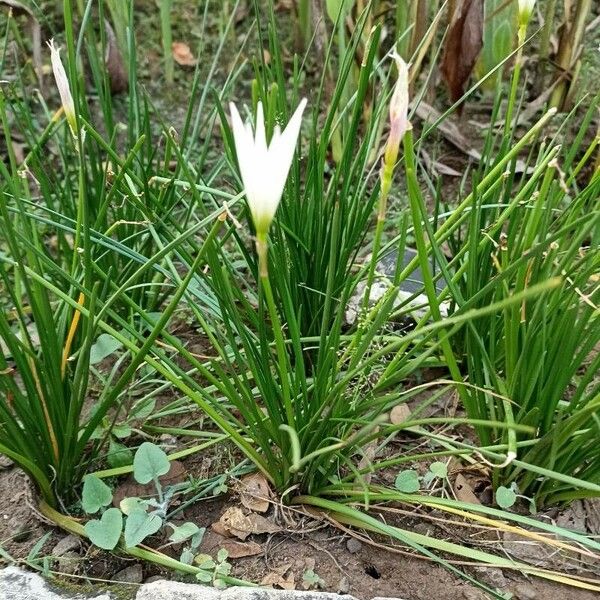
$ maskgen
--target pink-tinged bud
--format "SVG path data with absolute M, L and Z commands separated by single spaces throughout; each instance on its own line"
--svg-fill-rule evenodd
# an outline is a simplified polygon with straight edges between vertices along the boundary
M 395 163 L 398 155 L 399 146 L 406 132 L 411 126 L 408 120 L 409 96 L 409 65 L 404 61 L 400 55 L 394 52 L 393 57 L 395 59 L 398 72 L 398 77 L 390 103 L 390 133 L 386 147 L 385 156 L 385 161 Z
M 77 128 L 74 103 L 70 88 L 69 81 L 60 57 L 60 49 L 54 45 L 54 39 L 47 42 L 51 52 L 51 60 L 53 72 L 56 83 L 60 96 L 64 113 L 73 136 L 77 138 Z

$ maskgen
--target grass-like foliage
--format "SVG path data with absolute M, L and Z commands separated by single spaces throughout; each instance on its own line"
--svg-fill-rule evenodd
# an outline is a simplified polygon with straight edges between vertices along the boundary
M 137 546 L 165 523 L 139 506 L 133 518 L 113 507 L 85 527 L 57 513 L 77 500 L 86 473 L 82 507 L 91 515 L 111 504 L 111 489 L 90 473 L 105 461 L 113 427 L 130 408 L 136 383 L 145 377 L 178 394 L 177 410 L 199 412 L 207 431 L 190 433 L 220 440 L 217 427 L 266 478 L 284 504 L 313 504 L 339 521 L 388 536 L 439 561 L 433 550 L 563 581 L 557 574 L 384 524 L 357 506 L 392 501 L 419 504 L 472 519 L 503 519 L 552 534 L 558 529 L 523 516 L 419 493 L 420 482 L 449 478 L 444 458 L 454 456 L 491 466 L 494 487 L 508 486 L 542 506 L 600 494 L 599 413 L 600 175 L 593 163 L 598 144 L 586 136 L 599 100 L 591 97 L 585 115 L 577 106 L 551 139 L 542 139 L 557 111 L 546 111 L 515 137 L 526 21 L 520 23 L 515 64 L 507 90 L 500 74 L 503 64 L 483 78 L 497 86 L 491 121 L 480 155 L 453 199 L 430 175 L 429 142 L 451 110 L 420 131 L 413 115 L 429 83 L 397 55 L 382 51 L 382 25 L 372 27 L 369 9 L 357 17 L 351 35 L 338 17 L 317 87 L 305 86 L 305 62 L 284 60 L 273 3 L 253 3 L 261 52 L 248 64 L 238 59 L 218 87 L 213 79 L 236 15 L 230 15 L 212 62 L 198 61 L 181 133 L 155 117 L 151 100 L 138 85 L 133 3 L 64 1 L 63 73 L 57 66 L 57 45 L 51 51 L 63 109 L 39 113 L 27 100 L 24 82 L 14 82 L 0 89 L 0 111 L 8 157 L 0 166 L 0 286 L 4 311 L 0 315 L 0 448 L 31 476 L 43 500 L 43 511 L 71 531 L 94 538 L 104 549 L 116 548 L 203 577 L 202 569 Z M 421 405 L 402 421 L 391 417 L 391 411 L 427 387 L 414 385 L 424 366 L 444 367 L 443 387 L 424 402 L 430 404 L 449 387 L 460 401 L 454 417 L 424 417 Z M 107 13 L 124 19 L 115 35 L 121 43 L 129 85 L 121 124 L 103 59 L 108 42 L 103 20 Z M 143 445 L 132 468 L 139 482 L 153 481 L 163 503 L 158 477 L 169 470 L 168 457 L 152 445 Z M 416 470 L 401 471 L 394 491 L 377 484 L 377 473 L 418 459 L 435 465 L 421 479 Z M 173 326 L 175 313 L 183 313 L 202 336 L 202 355 L 193 351 Z M 101 334 L 112 351 L 109 369 L 97 367 L 91 359 Z M 600 550 L 600 543 L 573 532 L 561 534 L 590 553 Z M 160 468 L 148 477 L 140 474 L 139 458 L 150 449 Z M 169 2 L 162 2 L 163 41 L 169 54 Z M 419 441 L 399 449 L 389 443 L 401 432 Z M 16 133 L 26 141 L 27 154 L 21 161 L 13 150 Z M 571 144 L 560 147 L 577 118 L 583 120 Z M 418 267 L 421 283 L 401 294 Z M 146 524 L 143 537 L 131 535 L 137 520 Z M 345 317 L 351 300 L 358 317 L 350 324 Z M 87 83 L 77 64 L 87 54 Z M 420 70 L 425 55 L 412 39 Z M 91 110 L 90 80 L 100 111 Z M 227 106 L 235 88 L 238 111 Z M 394 268 L 380 272 L 388 253 Z M 207 2 L 202 27 L 205 32 L 211 3 Z M 209 579 L 225 573 L 213 564 Z M 406 247 L 416 250 L 405 265 Z

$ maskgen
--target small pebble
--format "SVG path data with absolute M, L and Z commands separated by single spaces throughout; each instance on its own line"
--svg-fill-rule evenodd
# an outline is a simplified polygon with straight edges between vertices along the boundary
M 142 583 L 143 579 L 143 573 L 141 565 L 137 564 L 134 564 L 120 571 L 114 575 L 112 579 L 116 582 L 137 584 Z
M 4 455 L 0 455 L 0 469 L 7 469 L 13 466 L 15 464 L 14 463 L 11 459 Z
M 355 554 L 361 551 L 362 547 L 362 543 L 354 537 L 350 537 L 347 542 L 346 545 L 347 549 L 351 554 Z
M 63 574 L 72 575 L 77 574 L 79 570 L 79 565 L 82 559 L 82 558 L 77 552 L 70 550 L 63 553 L 56 561 L 56 570 Z
M 77 536 L 71 535 L 67 535 L 59 540 L 59 541 L 54 547 L 51 554 L 55 557 L 58 557 L 62 556 L 68 552 L 78 550 L 81 546 L 81 540 Z
M 350 591 L 350 583 L 347 577 L 343 576 L 340 580 L 337 586 L 337 593 L 340 594 L 348 594 Z
M 537 592 L 532 586 L 525 584 L 520 584 L 515 587 L 514 593 L 514 600 L 536 600 L 537 596 Z

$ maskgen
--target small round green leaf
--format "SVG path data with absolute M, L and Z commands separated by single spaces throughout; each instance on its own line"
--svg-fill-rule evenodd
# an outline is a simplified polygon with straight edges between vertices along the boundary
M 102 508 L 111 504 L 113 496 L 109 487 L 100 479 L 94 475 L 86 475 L 84 481 L 82 495 L 82 507 L 85 512 L 92 515 Z
M 437 461 L 432 463 L 429 467 L 430 472 L 436 477 L 443 479 L 447 477 L 448 473 L 447 466 L 446 464 L 442 462 Z
M 133 464 L 134 470 L 134 477 L 138 483 L 146 484 L 166 474 L 170 470 L 170 466 L 166 453 L 159 447 L 149 442 L 144 442 L 135 453 Z
M 496 491 L 496 502 L 498 506 L 504 509 L 507 509 L 511 507 L 515 504 L 517 497 L 516 493 L 511 489 L 500 485 Z
M 417 472 L 413 470 L 406 470 L 400 472 L 396 478 L 395 483 L 395 487 L 400 491 L 406 493 L 413 493 L 419 491 L 420 487 L 419 478 Z

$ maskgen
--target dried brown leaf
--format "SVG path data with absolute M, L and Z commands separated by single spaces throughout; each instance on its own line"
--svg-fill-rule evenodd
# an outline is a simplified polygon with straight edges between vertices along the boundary
M 466 86 L 483 45 L 484 5 L 484 0 L 456 0 L 451 5 L 450 21 L 442 59 L 441 72 L 448 87 L 452 102 L 458 101 L 464 93 Z
M 202 543 L 202 550 L 207 553 L 213 555 L 217 553 L 220 549 L 225 549 L 228 553 L 228 557 L 231 559 L 241 558 L 249 556 L 254 556 L 263 553 L 263 548 L 257 543 L 253 541 L 245 542 L 238 541 L 230 538 L 224 537 L 214 532 L 208 532 L 205 536 Z
M 287 564 L 276 568 L 265 576 L 261 581 L 261 586 L 270 587 L 286 590 L 294 590 L 296 589 L 294 573 L 290 569 L 291 565 Z
M 276 533 L 282 530 L 281 528 L 268 519 L 256 513 L 252 513 L 245 515 L 240 507 L 230 507 L 223 514 L 218 521 L 219 525 L 215 528 L 213 525 L 213 530 L 220 532 L 224 531 L 229 534 L 244 541 L 250 534 Z
M 456 477 L 454 484 L 454 489 L 456 496 L 460 501 L 472 504 L 481 504 L 481 503 L 475 494 L 468 481 L 463 475 L 459 473 Z
M 243 541 L 252 533 L 252 523 L 239 507 L 230 507 L 223 513 L 218 522 L 221 528 L 231 535 L 237 537 Z
M 195 66 L 197 63 L 197 59 L 193 55 L 190 48 L 186 43 L 182 42 L 172 42 L 172 54 L 174 59 L 179 65 L 184 66 Z
M 241 481 L 240 488 L 240 502 L 247 508 L 255 512 L 263 513 L 267 511 L 270 503 L 271 493 L 268 482 L 262 474 L 258 473 L 245 476 Z

